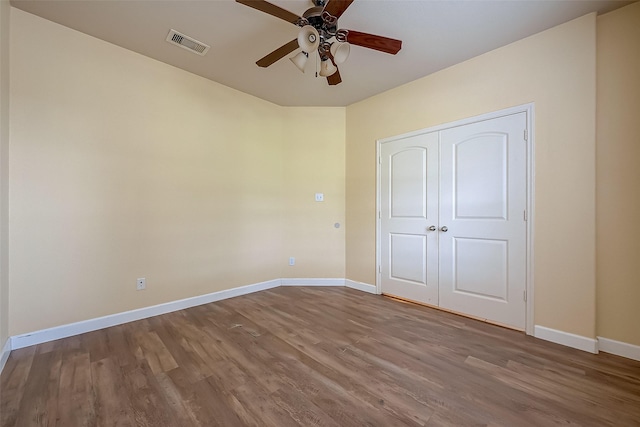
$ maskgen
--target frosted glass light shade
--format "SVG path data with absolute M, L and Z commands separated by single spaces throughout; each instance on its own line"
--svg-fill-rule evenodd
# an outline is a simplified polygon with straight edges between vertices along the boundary
M 344 63 L 347 59 L 349 55 L 350 51 L 350 44 L 346 42 L 334 42 L 331 46 L 330 50 L 336 64 L 340 64 Z
M 338 70 L 336 66 L 334 65 L 330 59 L 322 60 L 319 75 L 323 77 L 327 77 L 332 75 Z
M 317 50 L 320 42 L 319 32 L 311 25 L 305 25 L 300 31 L 297 38 L 298 44 L 303 51 L 308 52 L 313 52 Z
M 302 72 L 304 73 L 305 71 L 305 66 L 308 60 L 308 54 L 307 54 L 303 51 L 294 56 L 294 57 L 290 58 L 291 62 Z

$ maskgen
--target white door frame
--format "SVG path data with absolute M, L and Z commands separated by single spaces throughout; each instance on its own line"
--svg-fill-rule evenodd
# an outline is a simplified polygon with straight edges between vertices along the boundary
M 527 214 L 526 229 L 526 316 L 525 331 L 527 335 L 534 335 L 534 277 L 533 273 L 534 259 L 534 243 L 533 239 L 534 233 L 535 160 L 534 127 L 534 103 L 525 104 L 443 124 L 387 138 L 380 139 L 376 141 L 376 244 L 376 294 L 382 294 L 381 283 L 381 220 L 380 216 L 381 208 L 381 145 L 386 143 L 405 138 L 487 120 L 518 113 L 526 112 L 527 131 L 526 190 L 526 210 Z

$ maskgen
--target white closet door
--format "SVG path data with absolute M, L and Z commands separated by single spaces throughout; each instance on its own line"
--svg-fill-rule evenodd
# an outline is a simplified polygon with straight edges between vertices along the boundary
M 438 231 L 429 231 L 429 226 L 436 230 L 438 223 L 438 136 L 437 132 L 392 141 L 381 145 L 380 236 L 381 265 L 380 280 L 383 293 L 392 295 L 428 304 L 438 305 Z
M 526 287 L 526 143 L 524 134 L 526 127 L 526 113 L 512 115 L 440 131 L 441 142 L 439 236 L 439 306 L 520 329 L 525 327 L 526 310 L 524 294 Z

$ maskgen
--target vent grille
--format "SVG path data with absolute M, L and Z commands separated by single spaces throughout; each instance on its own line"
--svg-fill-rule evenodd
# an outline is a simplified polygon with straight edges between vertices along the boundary
M 211 47 L 190 37 L 180 33 L 172 29 L 167 36 L 166 41 L 188 50 L 199 55 L 204 56 Z

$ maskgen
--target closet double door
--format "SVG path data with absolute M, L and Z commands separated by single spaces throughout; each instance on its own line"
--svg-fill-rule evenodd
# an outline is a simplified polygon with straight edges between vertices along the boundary
M 524 112 L 442 130 L 393 140 L 380 144 L 380 203 L 380 282 L 382 293 L 443 308 L 519 329 L 524 329 L 526 316 L 526 148 L 526 114 Z

